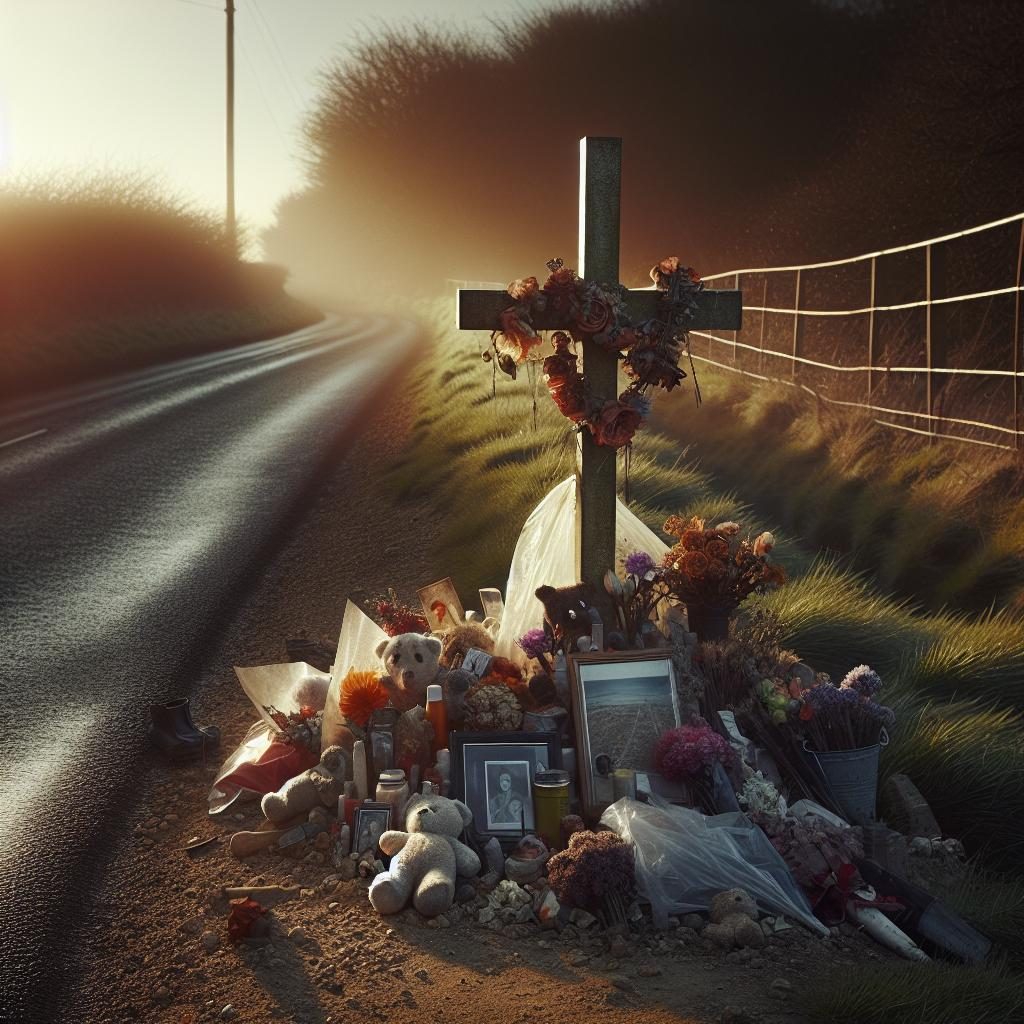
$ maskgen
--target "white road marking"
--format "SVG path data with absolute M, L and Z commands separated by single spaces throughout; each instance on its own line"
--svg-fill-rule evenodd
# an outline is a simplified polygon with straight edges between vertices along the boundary
M 41 435 L 47 432 L 46 427 L 7 441 L 0 442 L 0 448 L 15 444 Z

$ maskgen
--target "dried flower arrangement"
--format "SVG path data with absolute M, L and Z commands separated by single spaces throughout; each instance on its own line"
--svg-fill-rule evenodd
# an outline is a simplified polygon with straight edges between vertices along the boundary
M 344 678 L 340 687 L 340 710 L 347 722 L 357 725 L 360 729 L 365 730 L 373 712 L 386 706 L 389 698 L 377 672 L 369 671 L 360 671 L 352 669 Z
M 635 551 L 625 558 L 625 576 L 621 579 L 610 569 L 604 576 L 604 586 L 613 603 L 620 628 L 629 646 L 640 648 L 644 646 L 643 634 L 658 603 L 669 595 L 668 588 L 653 558 L 647 552 Z
M 501 677 L 488 676 L 468 691 L 465 698 L 465 730 L 470 731 L 517 731 L 522 723 L 523 713 L 521 705 L 515 694 Z
M 664 524 L 663 532 L 678 539 L 663 560 L 662 577 L 672 598 L 689 606 L 705 607 L 724 612 L 732 611 L 752 593 L 763 593 L 782 584 L 786 579 L 784 569 L 768 560 L 775 541 L 771 533 L 763 532 L 753 540 L 740 538 L 740 526 L 733 522 L 724 522 L 707 529 L 704 520 L 696 517 L 686 520 L 672 515 Z
M 561 328 L 552 335 L 554 353 L 543 360 L 544 380 L 560 412 L 575 423 L 590 430 L 597 444 L 617 448 L 629 445 L 651 409 L 647 391 L 655 386 L 670 391 L 686 377 L 678 362 L 689 344 L 686 329 L 696 307 L 695 295 L 704 287 L 696 271 L 681 265 L 677 256 L 660 260 L 649 273 L 662 297 L 657 317 L 633 325 L 624 306 L 624 287 L 585 281 L 559 260 L 548 261 L 549 276 L 542 287 L 535 276 L 513 281 L 507 290 L 514 303 L 502 312 L 490 348 L 483 356 L 514 378 L 519 365 L 538 358 L 542 340 L 531 321 L 542 310 L 555 315 Z M 592 394 L 570 345 L 586 336 L 593 339 L 601 348 L 618 356 L 631 383 L 618 397 Z
M 895 716 L 891 709 L 878 703 L 876 698 L 882 686 L 882 679 L 869 666 L 861 665 L 851 670 L 837 687 L 825 673 L 819 673 L 813 686 L 803 688 L 795 681 L 784 682 L 776 679 L 763 680 L 759 689 L 760 700 L 776 724 L 791 726 L 804 737 L 813 749 L 820 752 L 852 750 L 870 746 L 879 742 L 886 726 L 893 723 Z
M 635 869 L 633 848 L 612 832 L 577 831 L 570 836 L 567 849 L 554 855 L 548 863 L 548 876 L 551 887 L 558 899 L 590 912 L 601 918 L 606 926 L 625 923 L 627 909 L 635 894 Z
M 736 768 L 736 756 L 727 740 L 712 729 L 708 722 L 695 715 L 691 723 L 668 731 L 659 738 L 654 751 L 654 762 L 658 772 L 670 781 L 683 782 L 704 779 L 717 762 L 728 770 Z
M 395 636 L 405 633 L 427 633 L 431 630 L 425 617 L 400 600 L 393 588 L 389 588 L 385 594 L 368 598 L 364 603 L 367 610 L 389 636 Z
M 273 705 L 264 705 L 263 709 L 274 724 L 282 741 L 297 746 L 302 746 L 314 751 L 319 750 L 323 716 L 323 711 L 309 706 L 303 706 L 299 710 L 286 713 L 278 709 Z

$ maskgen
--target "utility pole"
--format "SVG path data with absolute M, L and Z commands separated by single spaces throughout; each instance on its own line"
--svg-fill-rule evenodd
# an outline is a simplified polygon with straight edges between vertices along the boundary
M 226 215 L 225 226 L 229 244 L 234 247 L 236 236 L 235 193 L 234 170 L 234 17 L 235 11 L 234 0 L 226 0 L 226 135 Z

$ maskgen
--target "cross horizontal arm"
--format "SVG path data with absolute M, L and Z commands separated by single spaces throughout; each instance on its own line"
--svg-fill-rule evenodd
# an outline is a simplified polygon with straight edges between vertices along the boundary
M 498 326 L 500 314 L 514 303 L 506 291 L 492 290 L 459 289 L 457 303 L 457 328 L 464 330 L 493 330 Z M 742 292 L 735 290 L 709 290 L 696 293 L 697 309 L 689 325 L 689 329 L 700 330 L 716 329 L 725 330 L 739 330 L 742 325 Z M 626 295 L 625 303 L 629 318 L 635 325 L 657 316 L 657 304 L 661 293 L 654 290 L 629 290 Z M 538 313 L 531 320 L 536 330 L 548 330 L 564 328 L 564 324 L 556 322 L 545 313 Z

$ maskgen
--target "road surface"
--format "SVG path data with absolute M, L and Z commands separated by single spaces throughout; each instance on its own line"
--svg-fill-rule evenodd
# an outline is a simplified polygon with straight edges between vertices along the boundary
M 320 469 L 354 429 L 361 411 L 411 349 L 417 329 L 405 320 L 343 316 L 280 338 L 142 371 L 0 414 L 0 1020 L 50 1020 L 71 953 L 62 941 L 66 921 L 79 919 L 144 747 L 149 702 L 187 693 L 235 602 L 307 501 Z

